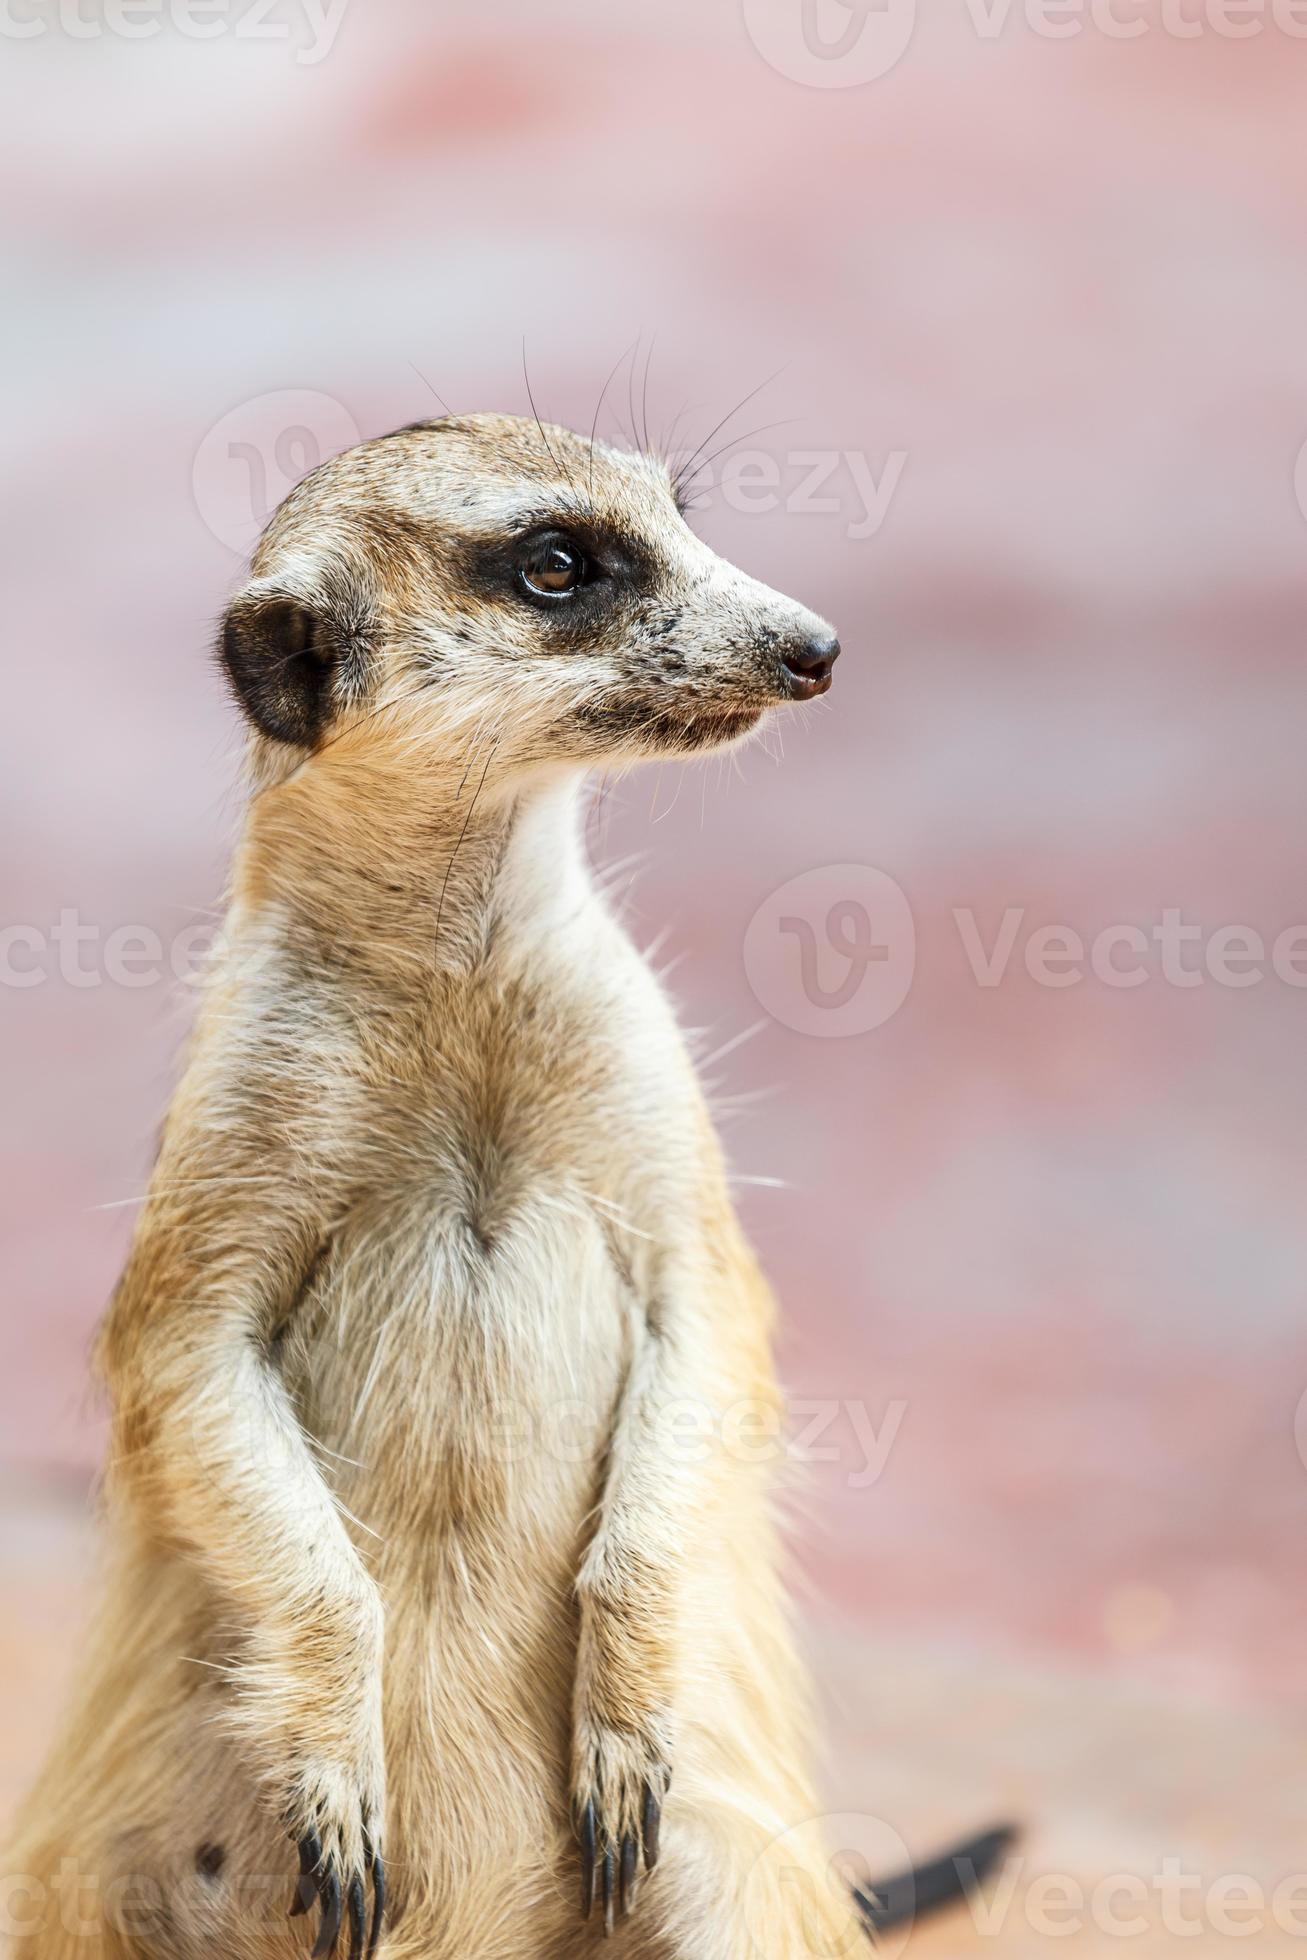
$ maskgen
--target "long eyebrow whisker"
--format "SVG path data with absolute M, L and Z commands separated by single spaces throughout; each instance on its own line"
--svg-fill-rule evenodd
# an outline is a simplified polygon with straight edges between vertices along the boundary
M 782 428 L 794 425 L 798 418 L 791 417 L 756 427 L 731 438 L 700 460 L 691 472 L 676 479 L 677 497 L 684 495 L 695 477 L 710 466 L 716 459 L 742 443 L 756 436 Z
M 656 331 L 651 335 L 645 361 L 641 393 L 641 450 L 643 454 L 649 454 L 648 417 L 648 389 L 651 360 L 657 335 Z
M 592 421 L 589 440 L 590 446 L 588 475 L 589 479 L 589 496 L 591 515 L 595 514 L 593 477 L 594 465 L 594 448 L 599 418 L 610 387 L 623 361 L 630 355 L 633 361 L 639 345 L 638 336 L 617 358 L 609 372 L 597 401 Z
M 442 408 L 446 416 L 453 420 L 453 412 L 444 398 L 414 362 L 410 360 L 408 364 L 413 372 L 429 391 Z
M 686 402 L 679 410 L 670 425 L 659 437 L 658 452 L 667 468 L 675 497 L 676 491 L 675 445 L 687 415 L 697 411 L 703 404 Z
M 522 340 L 522 358 L 524 379 L 529 402 L 535 422 L 546 451 L 557 472 L 566 478 L 570 488 L 576 493 L 576 486 L 570 472 L 555 453 L 547 436 L 535 402 L 527 365 L 525 334 Z
M 690 466 L 707 446 L 725 427 L 728 422 L 751 400 L 774 381 L 784 372 L 785 363 L 779 368 L 749 391 L 727 414 L 720 419 L 702 440 L 690 456 L 686 468 Z M 678 471 L 675 481 L 678 487 L 682 480 L 683 473 Z
M 636 348 L 628 373 L 627 389 L 628 399 L 628 417 L 630 422 L 632 446 L 636 449 L 640 448 L 635 412 L 635 374 L 638 363 L 640 345 L 643 338 L 643 328 L 637 337 Z

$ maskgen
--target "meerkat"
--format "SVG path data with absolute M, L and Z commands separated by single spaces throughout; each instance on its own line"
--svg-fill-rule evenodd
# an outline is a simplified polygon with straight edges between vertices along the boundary
M 664 991 L 591 880 L 577 811 L 587 772 L 738 743 L 772 711 L 825 692 L 840 647 L 825 620 L 722 561 L 688 527 L 663 463 L 535 422 L 477 415 L 414 425 L 336 456 L 293 490 L 272 518 L 221 629 L 220 661 L 249 726 L 250 794 L 226 922 L 129 1256 L 97 1344 L 114 1418 L 106 1495 L 112 1542 L 102 1601 L 63 1736 L 20 1819 L 10 1951 L 39 1960 L 267 1960 L 306 1953 L 401 1960 L 562 1960 L 599 1947 L 632 1960 L 780 1960 L 850 1951 L 877 1913 L 830 1871 L 806 1760 L 811 1723 L 784 1596 L 769 1463 L 728 1445 L 730 1410 L 778 1411 L 770 1296 L 735 1218 L 713 1125 Z

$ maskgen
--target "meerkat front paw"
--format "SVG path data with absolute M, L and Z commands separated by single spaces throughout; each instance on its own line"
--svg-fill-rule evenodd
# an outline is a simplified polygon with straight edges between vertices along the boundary
M 316 1904 L 321 1915 L 311 1960 L 322 1960 L 336 1953 L 344 1919 L 349 1927 L 348 1960 L 371 1960 L 379 1942 L 385 1910 L 385 1871 L 379 1845 L 380 1797 L 367 1795 L 352 1777 L 336 1774 L 301 1782 L 292 1807 L 292 1835 L 298 1843 L 300 1873 L 290 1911 L 292 1918 L 306 1913 Z
M 668 1724 L 653 1716 L 636 1728 L 619 1728 L 582 1714 L 578 1720 L 575 1747 L 573 1805 L 582 1866 L 582 1916 L 589 1919 L 598 1901 L 602 1908 L 606 1933 L 612 1933 L 617 1913 L 628 1916 L 635 1903 L 641 1863 L 651 1873 L 658 1860 L 662 1809 L 670 1780 Z
M 319 1910 L 312 1960 L 339 1953 L 339 1960 L 366 1960 L 379 1942 L 385 1905 L 385 1881 L 382 1854 L 385 1808 L 385 1766 L 382 1709 L 383 1628 L 379 1602 L 368 1590 L 319 1606 L 293 1629 L 264 1629 L 244 1661 L 232 1716 L 259 1771 L 263 1785 L 298 1851 L 300 1870 L 290 1909 L 292 1917 Z

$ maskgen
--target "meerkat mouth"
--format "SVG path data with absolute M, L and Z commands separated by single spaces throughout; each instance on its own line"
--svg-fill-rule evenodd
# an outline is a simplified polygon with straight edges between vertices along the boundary
M 680 724 L 681 744 L 687 748 L 705 747 L 725 744 L 738 739 L 752 731 L 761 720 L 766 710 L 761 707 L 745 709 L 708 711 L 687 724 Z
M 647 699 L 623 698 L 577 705 L 576 716 L 583 725 L 606 740 L 629 741 L 650 752 L 688 752 L 727 743 L 748 733 L 756 726 L 772 703 L 727 704 L 696 700 L 670 705 L 664 701 L 655 706 Z

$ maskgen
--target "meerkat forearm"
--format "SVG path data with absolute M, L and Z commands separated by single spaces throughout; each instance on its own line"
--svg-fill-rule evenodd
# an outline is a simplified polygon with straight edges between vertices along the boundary
M 679 1276 L 668 1273 L 654 1301 L 637 1316 L 634 1348 L 607 1451 L 605 1484 L 593 1536 L 578 1578 L 580 1637 L 574 1704 L 573 1802 L 582 1848 L 582 1902 L 587 1918 L 598 1897 L 607 1926 L 633 1905 L 639 1863 L 651 1871 L 658 1860 L 661 1811 L 670 1777 L 680 1582 L 697 1512 L 703 1507 L 702 1471 L 674 1449 L 668 1413 L 689 1403 L 694 1391 L 692 1320 Z
M 384 1634 L 382 1604 L 311 1448 L 273 1356 L 273 1339 L 314 1267 L 309 1248 L 324 1222 L 306 1193 L 305 1165 L 279 1153 L 257 1157 L 246 1140 L 207 1126 L 200 1116 L 198 1132 L 166 1147 L 134 1253 L 117 1291 L 100 1350 L 114 1409 L 113 1481 L 147 1528 L 175 1545 L 204 1575 L 235 1638 L 224 1664 L 232 1690 L 225 1714 L 277 1817 L 317 1874 L 328 1913 L 357 1912 L 364 1877 L 376 1871 L 385 1827 L 381 1691 Z M 230 1167 L 200 1179 L 190 1168 L 201 1155 Z

